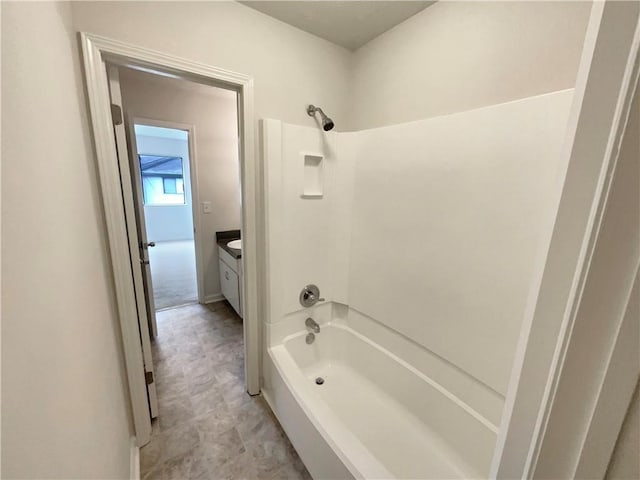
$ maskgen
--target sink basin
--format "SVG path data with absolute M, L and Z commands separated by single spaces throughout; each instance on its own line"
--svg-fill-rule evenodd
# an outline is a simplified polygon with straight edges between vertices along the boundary
M 227 243 L 227 245 L 229 248 L 241 250 L 242 248 L 242 240 L 240 239 L 236 239 L 238 240 L 234 240 Z

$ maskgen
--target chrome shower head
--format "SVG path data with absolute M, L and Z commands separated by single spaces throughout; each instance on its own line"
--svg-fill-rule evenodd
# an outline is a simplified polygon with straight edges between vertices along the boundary
M 331 131 L 334 127 L 334 122 L 330 118 L 326 116 L 322 109 L 313 105 L 308 105 L 307 112 L 309 116 L 315 116 L 316 112 L 320 113 L 322 126 L 324 131 Z

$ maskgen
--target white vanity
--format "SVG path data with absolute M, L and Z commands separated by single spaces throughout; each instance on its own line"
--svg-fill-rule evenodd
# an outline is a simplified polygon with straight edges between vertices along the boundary
M 230 242 L 234 245 L 227 245 L 227 249 L 218 242 L 219 266 L 221 292 L 241 318 L 243 316 L 242 311 L 242 274 L 241 249 L 241 244 Z M 240 242 L 238 239 L 234 242 Z

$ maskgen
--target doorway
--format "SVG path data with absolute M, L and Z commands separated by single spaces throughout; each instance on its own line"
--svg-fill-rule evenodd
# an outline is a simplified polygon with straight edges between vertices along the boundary
M 198 277 L 196 263 L 196 240 L 193 215 L 193 193 L 191 175 L 193 161 L 190 157 L 190 136 L 188 130 L 156 126 L 135 119 L 133 129 L 136 151 L 133 156 L 135 164 L 132 176 L 137 184 L 139 214 L 144 220 L 152 287 L 150 291 L 156 311 L 200 302 L 198 291 Z
M 235 93 L 238 118 L 236 128 L 242 203 L 241 229 L 243 249 L 241 261 L 243 296 L 242 300 L 244 352 L 244 391 L 254 395 L 260 392 L 259 368 L 260 350 L 258 311 L 265 287 L 262 281 L 263 257 L 258 253 L 264 251 L 262 225 L 259 220 L 263 207 L 257 189 L 259 168 L 254 149 L 253 102 L 253 83 L 250 77 L 101 37 L 83 33 L 81 37 L 100 179 L 114 279 L 136 438 L 138 446 L 148 443 L 151 436 L 151 424 L 149 416 L 151 397 L 147 391 L 147 384 L 153 385 L 153 372 L 149 372 L 145 347 L 149 340 L 148 329 L 140 328 L 147 311 L 136 295 L 140 282 L 140 265 L 145 257 L 135 252 L 135 246 L 148 247 L 138 241 L 140 233 L 130 227 L 136 223 L 125 208 L 128 203 L 133 205 L 130 177 L 128 191 L 120 173 L 129 174 L 128 157 L 124 127 L 115 128 L 124 118 L 120 102 L 113 101 L 107 70 L 107 62 L 116 67 L 125 67 L 168 78 L 189 80 L 200 85 L 216 86 Z M 165 103 L 171 99 L 160 99 Z
M 173 413 L 167 402 L 181 396 L 185 405 L 190 403 L 188 392 L 194 395 L 204 388 L 214 388 L 217 373 L 223 368 L 230 369 L 226 362 L 215 361 L 224 347 L 236 360 L 231 372 L 244 371 L 242 352 L 242 318 L 226 318 L 234 326 L 231 344 L 227 344 L 228 337 L 218 338 L 219 309 L 213 302 L 224 302 L 217 247 L 213 240 L 216 230 L 240 230 L 242 218 L 240 195 L 237 94 L 218 87 L 107 64 L 112 102 L 122 108 L 122 122 L 114 121 L 123 190 L 132 192 L 124 200 L 129 235 L 137 232 L 137 242 L 129 242 L 131 258 L 140 258 L 140 265 L 133 265 L 133 275 L 143 277 L 135 289 L 142 336 L 151 335 L 149 342 L 142 342 L 151 416 L 158 419 L 165 429 Z M 182 376 L 183 382 L 168 382 L 178 374 L 166 364 L 188 370 L 193 374 Z M 211 304 L 211 308 L 184 308 L 198 303 Z M 179 388 L 178 383 L 189 384 L 188 390 Z

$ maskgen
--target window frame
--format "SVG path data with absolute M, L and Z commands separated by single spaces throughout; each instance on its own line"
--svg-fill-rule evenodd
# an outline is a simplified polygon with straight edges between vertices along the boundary
M 143 195 L 142 202 L 144 206 L 180 206 L 187 205 L 187 199 L 185 185 L 185 178 L 186 174 L 184 157 L 176 155 L 157 154 L 145 153 L 138 153 L 136 154 L 140 171 L 140 176 L 139 181 L 141 182 Z M 143 167 L 141 161 L 143 157 L 158 157 L 175 158 L 180 159 L 182 174 L 180 175 L 177 174 L 152 172 L 145 175 L 143 172 Z M 182 201 L 175 203 L 167 203 L 149 202 L 144 180 L 147 178 L 160 178 L 162 185 L 162 195 L 173 195 L 182 197 Z M 166 179 L 171 179 L 175 180 L 175 193 L 167 193 L 165 183 Z M 182 192 L 178 192 L 178 179 L 182 179 Z

